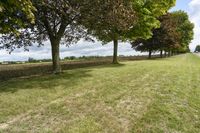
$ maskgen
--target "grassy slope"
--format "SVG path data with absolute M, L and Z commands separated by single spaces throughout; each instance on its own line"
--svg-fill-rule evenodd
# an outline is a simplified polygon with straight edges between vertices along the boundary
M 71 70 L 69 70 L 60 76 L 45 76 L 37 78 L 27 79 L 23 79 L 8 81 L 0 84 L 0 124 L 0 132 L 45 132 L 90 133 L 103 132 L 114 133 L 131 132 L 135 133 L 142 132 L 146 133 L 153 132 L 175 132 L 196 133 L 200 133 L 200 58 L 192 54 L 188 54 L 167 59 L 157 60 L 126 62 L 118 66 L 111 65 Z

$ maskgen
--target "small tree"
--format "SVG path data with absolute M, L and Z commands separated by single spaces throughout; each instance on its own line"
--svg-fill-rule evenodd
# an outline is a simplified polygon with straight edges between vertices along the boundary
M 200 45 L 197 45 L 194 52 L 200 52 Z

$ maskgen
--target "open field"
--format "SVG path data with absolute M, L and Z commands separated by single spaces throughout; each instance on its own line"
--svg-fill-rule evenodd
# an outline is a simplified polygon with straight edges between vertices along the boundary
M 51 133 L 123 133 L 200 133 L 200 58 L 192 54 L 186 54 L 164 59 L 122 62 L 120 65 L 106 65 L 68 70 L 60 75 L 46 75 L 38 77 L 26 79 L 14 79 L 0 83 L 0 132 L 5 133 L 21 133 L 25 132 L 30 133 L 34 132 Z
M 43 63 L 34 63 L 18 64 L 0 65 L 0 80 L 7 80 L 12 78 L 23 77 L 27 77 L 38 75 L 48 74 L 52 72 L 52 63 L 50 62 L 47 62 Z M 63 61 L 61 62 L 63 71 L 64 70 L 68 70 L 71 69 L 87 67 L 93 66 L 97 66 L 101 65 L 110 64 L 112 61 L 112 57 L 100 57 L 102 58 L 84 59 L 86 60 L 74 61 Z M 146 56 L 131 56 L 129 57 L 120 57 L 119 60 L 122 61 L 142 60 L 149 58 Z M 153 58 L 157 58 L 160 56 L 158 55 L 154 55 Z

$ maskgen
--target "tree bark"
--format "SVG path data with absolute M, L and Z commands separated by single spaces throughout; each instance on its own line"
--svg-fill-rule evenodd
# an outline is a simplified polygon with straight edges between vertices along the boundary
M 172 51 L 171 50 L 171 55 L 174 56 L 175 54 L 174 53 L 176 52 Z
M 163 50 L 161 50 L 160 53 L 160 57 L 163 58 Z
M 114 47 L 113 51 L 114 49 L 113 54 L 113 62 L 111 63 L 116 64 L 118 64 L 118 40 L 116 39 L 113 40 L 114 46 Z
M 171 51 L 168 51 L 168 57 L 172 56 L 171 55 Z
M 167 52 L 165 50 L 164 53 L 165 59 L 167 56 Z
M 151 59 L 152 55 L 152 50 L 150 48 L 149 53 L 149 59 Z
M 61 66 L 60 63 L 60 41 L 56 40 L 57 39 L 53 39 L 51 40 L 52 54 L 52 58 L 53 68 L 53 72 L 54 74 L 58 74 L 62 72 Z

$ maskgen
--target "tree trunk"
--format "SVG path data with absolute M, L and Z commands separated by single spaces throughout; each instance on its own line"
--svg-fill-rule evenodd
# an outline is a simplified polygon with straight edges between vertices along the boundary
M 167 56 L 167 52 L 165 50 L 164 53 L 165 59 Z
M 116 39 L 114 40 L 113 41 L 114 45 L 113 58 L 113 64 L 118 64 L 118 40 Z
M 171 55 L 174 56 L 175 54 L 175 52 L 173 51 L 171 51 Z
M 152 55 L 152 50 L 149 50 L 149 59 L 151 59 Z
M 172 56 L 171 55 L 171 51 L 168 51 L 168 57 Z
M 61 66 L 60 63 L 60 46 L 59 42 L 61 41 L 53 40 L 51 42 L 52 52 L 52 56 L 53 68 L 53 72 L 54 74 L 58 74 L 62 72 Z
M 163 58 L 163 50 L 161 50 L 160 53 L 160 57 Z

